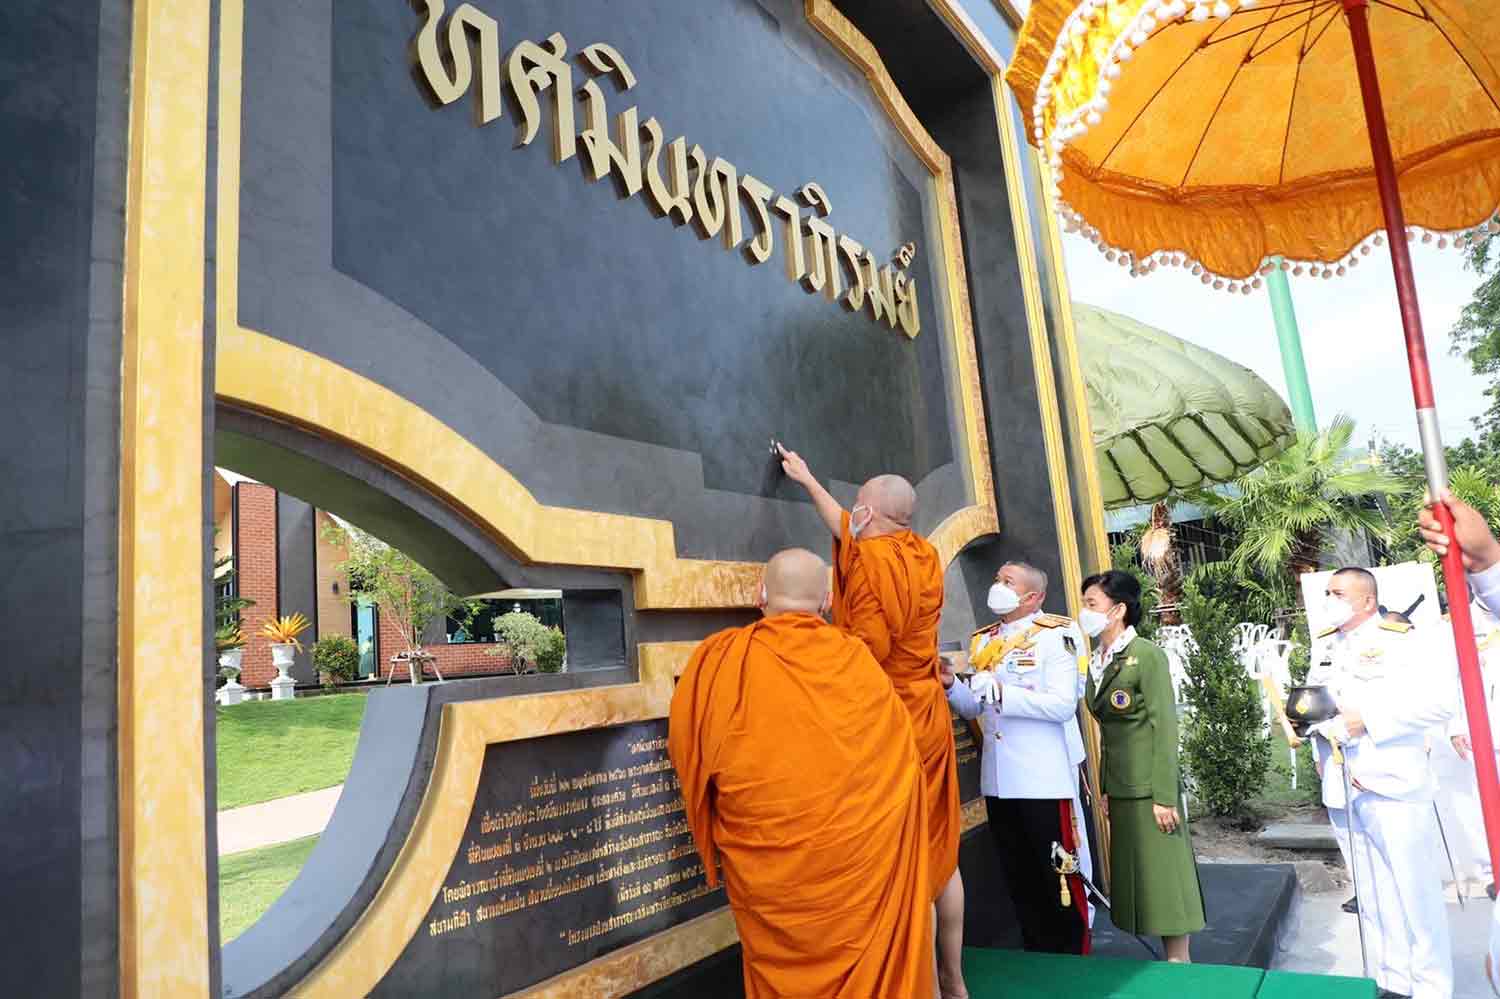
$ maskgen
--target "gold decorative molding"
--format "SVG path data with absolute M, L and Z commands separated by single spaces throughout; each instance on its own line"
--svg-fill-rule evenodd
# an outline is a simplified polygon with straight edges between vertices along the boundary
M 210 17 L 208 0 L 136 0 L 132 23 L 124 279 L 118 581 L 118 650 L 119 936 L 120 992 L 125 997 L 207 996 L 210 980 L 205 834 L 203 550 L 182 537 L 199 538 L 203 522 L 204 298 L 207 123 Z

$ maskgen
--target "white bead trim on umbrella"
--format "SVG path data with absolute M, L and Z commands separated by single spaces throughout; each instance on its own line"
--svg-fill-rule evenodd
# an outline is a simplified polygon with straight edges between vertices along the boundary
M 1238 10 L 1254 9 L 1259 0 L 1147 0 L 1113 43 L 1093 100 L 1057 122 L 1049 138 L 1044 127 L 1046 110 L 1053 97 L 1052 87 L 1070 37 L 1087 35 L 1091 21 L 1106 10 L 1109 0 L 1083 0 L 1064 22 L 1038 86 L 1032 111 L 1033 135 L 1043 152 L 1056 189 L 1060 192 L 1064 165 L 1062 149 L 1100 123 L 1109 103 L 1109 92 L 1136 50 L 1148 42 L 1151 35 L 1167 25 L 1187 21 L 1227 20 Z M 1216 289 L 1249 294 L 1276 265 L 1266 262 L 1254 278 L 1230 278 L 1212 271 L 1184 251 L 1159 250 L 1143 258 L 1105 242 L 1098 230 L 1060 199 L 1058 211 L 1067 231 L 1080 233 L 1091 240 L 1110 262 L 1118 262 L 1136 276 L 1156 270 L 1160 265 L 1184 267 Z M 1373 232 L 1337 262 L 1283 260 L 1280 267 L 1297 277 L 1305 273 L 1325 279 L 1344 275 L 1385 240 L 1383 229 Z M 1474 242 L 1500 232 L 1500 209 L 1490 218 L 1470 228 L 1444 231 L 1407 226 L 1407 241 L 1464 249 Z

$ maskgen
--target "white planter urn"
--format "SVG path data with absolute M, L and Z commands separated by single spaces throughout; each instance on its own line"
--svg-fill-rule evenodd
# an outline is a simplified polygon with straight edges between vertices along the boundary
M 221 652 L 218 659 L 218 666 L 228 674 L 229 678 L 225 685 L 217 690 L 217 698 L 219 703 L 226 706 L 242 703 L 246 690 L 238 681 L 244 649 L 240 647 Z
M 295 680 L 288 675 L 288 670 L 293 666 L 296 647 L 289 643 L 275 643 L 270 645 L 272 661 L 278 672 L 278 676 L 271 681 L 272 700 L 292 699 L 295 695 Z
M 220 704 L 226 706 L 241 704 L 244 699 L 246 689 L 235 679 L 231 679 L 216 692 Z

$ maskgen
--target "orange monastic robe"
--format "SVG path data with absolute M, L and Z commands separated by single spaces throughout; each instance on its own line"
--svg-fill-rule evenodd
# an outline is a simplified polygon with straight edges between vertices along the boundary
M 926 787 L 932 897 L 936 897 L 957 869 L 961 820 L 956 751 L 952 728 L 952 717 L 939 676 L 938 627 L 944 598 L 943 567 L 936 549 L 922 537 L 908 531 L 857 541 L 850 536 L 850 514 L 843 512 L 841 534 L 834 547 L 833 623 L 863 640 L 884 670 L 909 712 Z
M 711 636 L 697 648 L 675 691 L 670 713 L 669 752 L 682 786 L 686 815 L 711 884 L 721 864 L 741 942 L 747 999 L 846 997 L 850 999 L 909 999 L 934 994 L 924 797 L 906 712 L 865 646 L 812 614 L 783 614 Z

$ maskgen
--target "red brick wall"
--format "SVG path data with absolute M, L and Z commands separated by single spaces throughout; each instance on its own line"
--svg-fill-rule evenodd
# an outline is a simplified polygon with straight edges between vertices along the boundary
M 492 643 L 457 644 L 431 643 L 424 648 L 435 657 L 437 668 L 445 678 L 470 675 L 496 673 L 508 665 L 508 657 L 486 655 L 498 647 Z M 406 643 L 388 614 L 378 614 L 379 626 L 377 653 L 381 678 L 386 677 L 391 669 L 390 657 L 406 649 Z M 395 679 L 400 680 L 409 679 L 409 673 L 404 663 L 395 669 Z M 426 679 L 436 679 L 429 667 L 425 674 Z
M 256 602 L 241 613 L 242 632 L 247 641 L 243 655 L 240 681 L 245 687 L 266 688 L 277 673 L 270 657 L 269 640 L 260 633 L 263 624 L 278 615 L 277 598 L 277 555 L 276 492 L 270 486 L 243 482 L 236 486 L 237 521 L 234 548 L 238 588 L 241 596 Z

